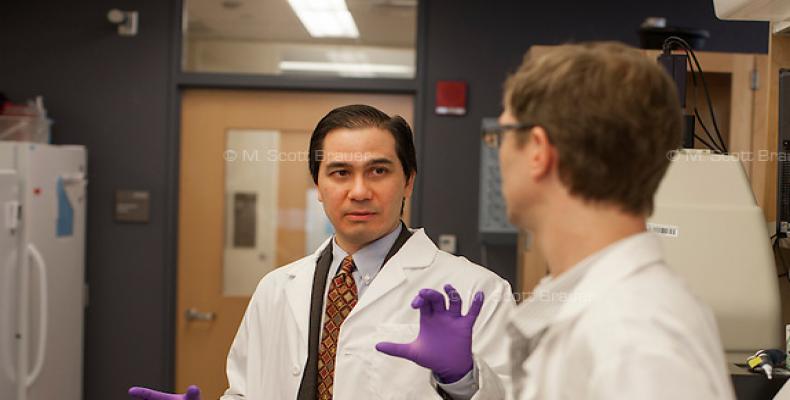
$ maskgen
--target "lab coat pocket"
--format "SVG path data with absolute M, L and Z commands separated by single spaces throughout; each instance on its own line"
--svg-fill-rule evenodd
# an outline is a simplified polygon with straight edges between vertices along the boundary
M 419 324 L 378 324 L 371 346 L 369 375 L 370 381 L 381 399 L 436 399 L 440 398 L 431 385 L 430 378 L 430 371 L 406 359 L 390 356 L 375 350 L 375 344 L 379 342 L 409 343 L 416 339 L 419 332 Z

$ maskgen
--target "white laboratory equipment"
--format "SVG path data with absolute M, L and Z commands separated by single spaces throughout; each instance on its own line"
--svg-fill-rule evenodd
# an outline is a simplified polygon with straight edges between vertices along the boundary
M 0 400 L 82 400 L 83 352 L 83 329 L 85 298 L 85 263 L 86 149 L 81 146 L 61 146 L 24 142 L 0 142 Z
M 781 321 L 779 285 L 768 229 L 763 212 L 757 204 L 738 156 L 713 153 L 707 150 L 682 149 L 676 152 L 655 196 L 654 213 L 648 220 L 648 228 L 661 237 L 667 262 L 687 283 L 692 291 L 711 308 L 716 318 L 723 345 L 729 362 L 744 362 L 748 356 L 761 349 L 784 348 L 784 328 Z

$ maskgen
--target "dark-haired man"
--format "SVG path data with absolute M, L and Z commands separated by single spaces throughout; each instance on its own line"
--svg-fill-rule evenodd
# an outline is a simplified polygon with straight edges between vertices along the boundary
M 254 293 L 228 356 L 227 371 L 229 386 L 222 400 L 251 399 L 437 399 L 441 396 L 467 399 L 488 383 L 470 373 L 472 353 L 481 355 L 501 380 L 508 380 L 506 345 L 495 331 L 514 304 L 509 284 L 491 272 L 460 257 L 438 250 L 422 229 L 409 230 L 400 219 L 405 201 L 411 196 L 417 169 L 412 131 L 403 118 L 390 116 L 370 106 L 354 105 L 334 109 L 319 122 L 311 136 L 309 168 L 325 210 L 336 234 L 309 256 L 271 272 L 262 279 Z M 469 365 L 450 360 L 432 371 L 375 351 L 376 342 L 410 340 L 418 335 L 419 319 L 407 302 L 422 288 L 433 288 L 430 295 L 445 292 L 452 312 L 445 321 L 457 327 L 459 333 L 442 340 L 475 341 L 469 349 Z M 132 387 L 131 396 L 146 399 L 169 399 L 170 395 Z M 430 315 L 432 304 L 418 295 L 410 305 Z

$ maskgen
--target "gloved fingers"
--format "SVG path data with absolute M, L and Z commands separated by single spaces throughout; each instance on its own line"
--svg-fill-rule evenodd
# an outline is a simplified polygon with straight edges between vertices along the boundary
M 461 296 L 453 286 L 449 284 L 444 285 L 444 289 L 449 299 L 449 305 L 448 309 L 451 315 L 459 317 L 461 316 L 462 302 Z
M 411 307 L 414 309 L 420 309 L 425 303 L 422 297 L 418 294 L 414 298 L 411 303 Z
M 199 387 L 195 385 L 190 385 L 192 386 L 189 386 L 184 396 L 184 400 L 200 400 L 200 391 Z
M 166 399 L 167 394 L 142 387 L 131 387 L 127 393 L 133 398 L 143 400 L 161 400 Z
M 396 357 L 407 359 L 414 361 L 411 357 L 411 344 L 406 344 L 386 342 L 380 342 L 375 345 L 375 347 L 377 350 L 385 354 Z
M 466 316 L 474 319 L 475 321 L 480 312 L 484 301 L 484 293 L 481 291 L 477 291 L 474 296 Z
M 429 303 L 434 313 L 437 312 L 446 311 L 445 300 L 444 295 L 434 289 L 420 289 L 419 295 L 428 303 Z
M 433 314 L 433 310 L 430 302 L 425 300 L 422 296 L 418 293 L 412 301 L 411 304 L 412 308 L 419 309 L 420 313 L 420 319 L 431 317 Z

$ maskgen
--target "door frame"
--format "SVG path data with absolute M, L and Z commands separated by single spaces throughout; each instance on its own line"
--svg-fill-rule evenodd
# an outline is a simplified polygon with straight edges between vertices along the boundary
M 164 190 L 165 197 L 163 250 L 164 266 L 161 277 L 164 290 L 163 302 L 165 318 L 162 333 L 166 339 L 163 353 L 167 355 L 163 362 L 163 381 L 168 385 L 164 389 L 173 391 L 175 386 L 176 315 L 178 250 L 180 157 L 181 107 L 182 92 L 187 89 L 227 89 L 282 90 L 330 92 L 346 92 L 388 94 L 410 94 L 414 96 L 413 128 L 416 138 L 415 146 L 418 165 L 423 165 L 425 135 L 416 133 L 423 131 L 425 121 L 422 112 L 425 108 L 428 85 L 427 78 L 427 22 L 428 0 L 420 0 L 417 7 L 416 64 L 416 77 L 410 80 L 400 79 L 336 78 L 303 79 L 290 77 L 232 74 L 185 73 L 181 69 L 183 45 L 181 29 L 174 29 L 171 33 L 170 48 L 170 61 L 167 120 L 168 132 L 166 139 L 166 184 Z M 422 207 L 423 181 L 419 174 L 416 179 L 412 196 L 411 220 L 412 226 L 421 226 L 423 218 Z M 184 0 L 174 0 L 171 16 L 176 27 L 182 27 Z

